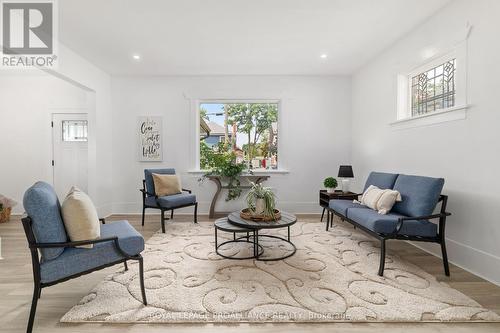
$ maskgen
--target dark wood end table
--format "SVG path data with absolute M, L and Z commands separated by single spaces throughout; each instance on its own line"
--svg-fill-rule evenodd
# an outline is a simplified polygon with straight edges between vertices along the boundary
M 351 192 L 343 192 L 340 190 L 336 191 L 333 193 L 329 193 L 325 190 L 319 190 L 319 204 L 323 209 L 321 217 L 321 222 L 323 221 L 325 210 L 327 210 L 327 219 L 326 230 L 328 231 L 329 226 L 333 223 L 333 217 L 331 213 L 327 209 L 329 205 L 330 200 L 334 199 L 341 200 L 348 200 L 352 201 L 353 200 L 358 199 L 359 194 Z

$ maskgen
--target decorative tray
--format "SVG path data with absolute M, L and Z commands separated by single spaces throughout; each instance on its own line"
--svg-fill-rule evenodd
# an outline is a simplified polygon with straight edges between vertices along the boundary
M 270 216 L 261 214 L 256 215 L 252 213 L 252 212 L 249 208 L 245 208 L 240 211 L 240 217 L 246 220 L 257 221 L 269 222 L 270 221 L 276 221 L 280 219 L 281 218 L 281 214 L 280 210 L 276 209 L 274 209 L 274 216 Z

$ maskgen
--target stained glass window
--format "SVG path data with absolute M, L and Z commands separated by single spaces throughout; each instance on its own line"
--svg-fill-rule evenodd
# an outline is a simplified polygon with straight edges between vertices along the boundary
M 456 91 L 455 86 L 456 59 L 452 59 L 429 70 L 412 77 L 411 80 L 411 104 L 412 116 L 417 116 L 433 112 L 440 109 L 444 109 L 455 106 Z

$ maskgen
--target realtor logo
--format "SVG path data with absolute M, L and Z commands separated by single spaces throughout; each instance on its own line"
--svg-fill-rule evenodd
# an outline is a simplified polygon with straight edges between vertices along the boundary
M 55 5 L 53 0 L 38 1 L 34 0 L 28 2 L 17 0 L 0 0 L 2 13 L 1 16 L 2 22 L 1 26 L 2 30 L 2 47 L 3 55 L 1 63 L 3 67 L 23 67 L 40 66 L 53 67 L 55 58 L 54 52 L 54 34 L 56 30 L 54 26 L 54 9 Z

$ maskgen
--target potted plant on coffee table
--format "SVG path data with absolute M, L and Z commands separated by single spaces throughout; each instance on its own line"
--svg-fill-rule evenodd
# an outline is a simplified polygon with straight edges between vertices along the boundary
M 335 191 L 335 189 L 338 185 L 338 183 L 336 179 L 332 177 L 327 177 L 324 181 L 324 185 L 327 191 L 327 193 L 334 193 Z
M 251 182 L 251 188 L 246 197 L 246 200 L 248 208 L 243 210 L 246 215 L 250 215 L 252 219 L 259 220 L 277 220 L 279 217 L 279 211 L 275 208 L 276 204 L 275 195 L 271 188 L 262 186 L 262 184 L 258 184 Z

